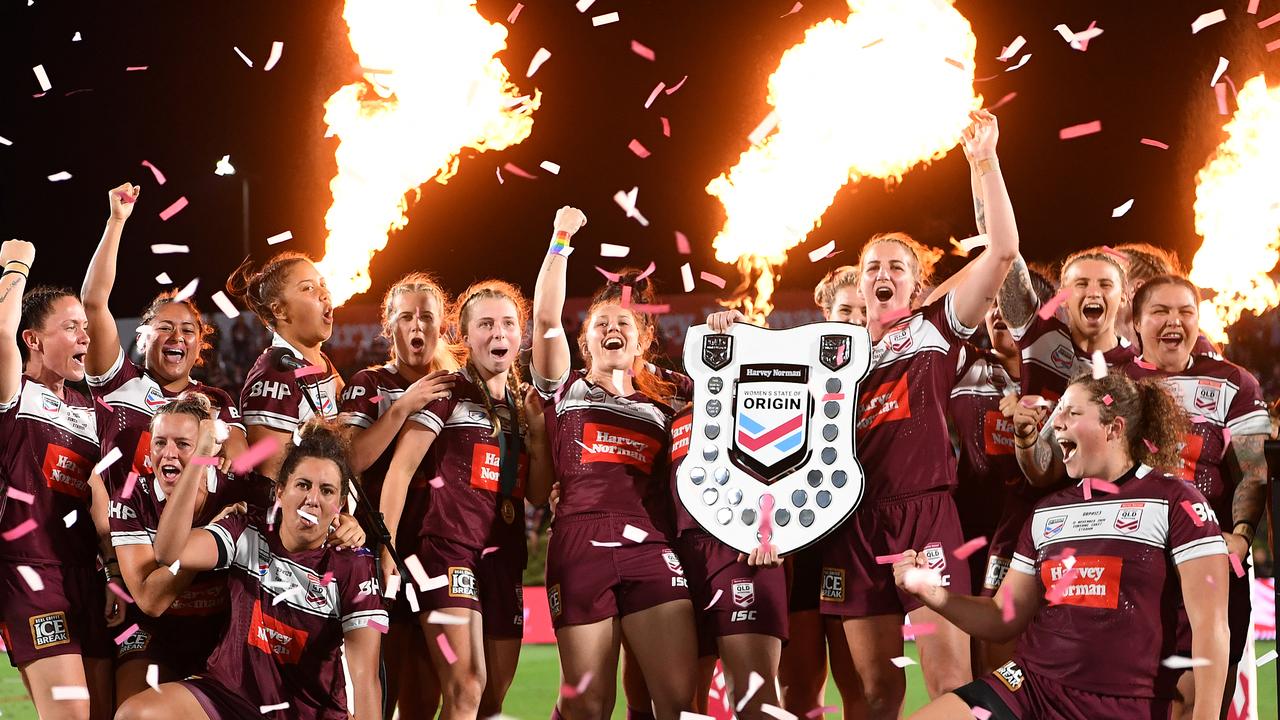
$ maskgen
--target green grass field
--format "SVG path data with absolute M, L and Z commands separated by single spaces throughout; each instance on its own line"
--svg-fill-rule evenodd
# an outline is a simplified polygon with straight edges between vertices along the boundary
M 506 701 L 505 714 L 521 720 L 544 720 L 548 718 L 558 690 L 558 665 L 555 647 L 550 645 L 532 645 L 524 647 L 516 679 Z M 27 699 L 18 673 L 5 662 L 0 670 L 0 717 L 4 720 L 36 720 L 34 709 Z M 1259 673 L 1259 718 L 1277 718 L 1277 710 L 1275 664 L 1263 667 Z M 918 666 L 911 666 L 907 668 L 908 686 L 906 708 L 908 713 L 922 706 L 926 699 Z M 827 704 L 839 705 L 839 699 L 833 684 L 828 683 Z M 1276 642 L 1259 642 L 1256 649 L 1258 656 L 1276 648 Z M 613 715 L 616 720 L 625 717 L 625 709 L 620 702 Z M 908 642 L 908 655 L 915 657 L 914 646 Z M 617 697 L 623 697 L 620 689 Z

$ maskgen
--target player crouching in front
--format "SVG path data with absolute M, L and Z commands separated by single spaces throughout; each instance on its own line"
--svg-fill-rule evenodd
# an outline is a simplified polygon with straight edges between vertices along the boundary
M 1001 591 L 995 599 L 953 595 L 931 578 L 921 555 L 909 550 L 894 566 L 896 583 L 972 636 L 1000 643 L 1023 633 L 1013 660 L 986 676 L 941 697 L 917 713 L 914 718 L 972 718 L 974 708 L 985 708 L 992 718 L 1167 718 L 1179 666 L 1193 665 L 1197 699 L 1193 717 L 1202 720 L 1217 718 L 1228 658 L 1226 549 L 1213 511 L 1197 488 L 1152 467 L 1176 467 L 1176 450 L 1188 420 L 1171 394 L 1152 379 L 1135 383 L 1118 371 L 1101 378 L 1078 375 L 1065 391 L 1053 424 L 1069 476 L 1081 482 L 1041 499 L 1023 531 Z M 1174 661 L 1178 603 L 1184 602 L 1191 626 L 1193 663 Z
M 366 550 L 342 551 L 325 545 L 326 537 L 347 497 L 348 450 L 336 428 L 316 420 L 303 427 L 299 444 L 291 446 L 281 466 L 272 510 L 229 515 L 203 528 L 191 528 L 201 473 L 184 471 L 160 521 L 154 545 L 157 562 L 175 569 L 207 570 L 230 567 L 230 627 L 210 658 L 207 673 L 138 694 L 121 706 L 116 720 L 255 717 L 279 708 L 299 720 L 346 720 L 350 717 L 339 650 L 344 647 L 354 692 L 354 718 L 378 718 L 382 714 L 378 667 L 380 632 L 389 620 L 382 606 L 373 557 Z M 212 421 L 202 421 L 196 454 L 207 457 L 214 446 Z

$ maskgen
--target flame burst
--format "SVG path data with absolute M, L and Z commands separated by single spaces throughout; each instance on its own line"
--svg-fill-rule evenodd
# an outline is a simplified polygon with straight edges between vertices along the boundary
M 775 109 L 767 123 L 776 122 L 776 132 L 753 143 L 729 172 L 710 181 L 705 190 L 723 203 L 727 220 L 713 242 L 719 262 L 736 263 L 749 284 L 754 283 L 755 297 L 740 298 L 748 315 L 758 322 L 767 317 L 777 268 L 785 263 L 787 251 L 802 242 L 817 225 L 840 189 L 848 182 L 871 176 L 895 183 L 912 167 L 940 158 L 959 141 L 970 111 L 981 107 L 981 98 L 972 91 L 976 42 L 968 21 L 946 0 L 849 0 L 851 15 L 846 21 L 826 20 L 806 30 L 805 40 L 786 51 L 768 84 L 768 101 Z
M 1228 134 L 1196 178 L 1195 230 L 1204 240 L 1194 259 L 1189 279 L 1201 288 L 1215 291 L 1214 299 L 1202 301 L 1200 308 L 1200 329 L 1219 344 L 1227 342 L 1226 327 L 1236 322 L 1245 310 L 1260 313 L 1280 303 L 1280 287 L 1267 275 L 1280 262 L 1280 87 L 1269 89 L 1262 74 L 1247 81 L 1238 94 L 1238 109 L 1223 129 Z
M 337 173 L 329 185 L 334 199 L 324 219 L 328 233 L 325 257 L 319 264 L 337 306 L 370 287 L 369 264 L 372 257 L 386 246 L 389 232 L 407 225 L 408 193 L 431 180 L 444 184 L 457 173 L 461 150 L 502 150 L 529 137 L 541 95 L 522 96 L 496 55 L 506 48 L 507 28 L 484 19 L 475 8 L 475 0 L 346 0 L 343 16 L 349 27 L 350 43 L 366 73 L 363 81 L 341 87 L 325 103 L 328 134 L 338 136 Z

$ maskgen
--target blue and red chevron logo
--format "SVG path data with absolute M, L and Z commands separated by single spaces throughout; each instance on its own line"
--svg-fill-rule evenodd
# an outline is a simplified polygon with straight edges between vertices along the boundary
M 766 427 L 740 411 L 737 417 L 738 424 L 737 445 L 753 453 L 769 445 L 783 453 L 788 453 L 800 445 L 804 438 L 803 425 L 804 415 L 799 414 L 771 428 Z

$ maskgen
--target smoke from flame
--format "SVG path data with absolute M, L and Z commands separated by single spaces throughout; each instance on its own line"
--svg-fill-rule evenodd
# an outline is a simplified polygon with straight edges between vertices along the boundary
M 826 20 L 807 30 L 803 41 L 786 51 L 768 84 L 768 102 L 775 110 L 768 122 L 776 122 L 776 132 L 754 142 L 731 170 L 709 182 L 705 190 L 722 201 L 727 220 L 713 242 L 718 262 L 736 263 L 749 283 L 754 281 L 755 297 L 741 298 L 747 313 L 759 323 L 768 315 L 777 268 L 786 262 L 786 252 L 802 242 L 818 224 L 839 190 L 848 182 L 871 176 L 895 183 L 912 167 L 939 159 L 959 141 L 970 111 L 981 107 L 981 98 L 973 92 L 975 40 L 968 21 L 946 0 L 849 0 L 851 15 L 846 21 Z
M 1215 291 L 1214 297 L 1200 304 L 1200 328 L 1204 334 L 1219 343 L 1227 342 L 1226 327 L 1237 321 L 1244 310 L 1259 313 L 1280 303 L 1280 288 L 1267 274 L 1280 262 L 1280 87 L 1268 88 L 1263 74 L 1246 81 L 1237 96 L 1238 108 L 1223 129 L 1228 135 L 1196 177 L 1195 228 L 1204 241 L 1195 256 L 1189 278 L 1198 287 Z
M 334 199 L 324 219 L 327 228 L 326 255 L 319 264 L 336 306 L 370 287 L 369 264 L 372 257 L 386 246 L 389 232 L 407 225 L 408 194 L 431 180 L 444 184 L 458 171 L 461 150 L 502 150 L 529 137 L 541 95 L 522 96 L 496 55 L 506 48 L 507 28 L 484 19 L 475 8 L 475 0 L 347 0 L 343 9 L 351 45 L 365 71 L 365 80 L 339 88 L 325 103 L 325 123 L 339 142 L 336 152 L 337 174 L 329 184 Z

